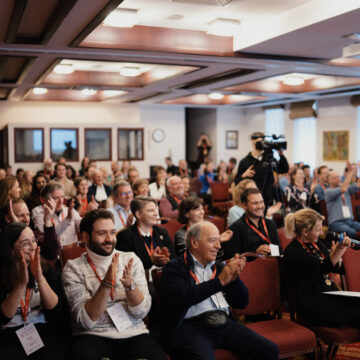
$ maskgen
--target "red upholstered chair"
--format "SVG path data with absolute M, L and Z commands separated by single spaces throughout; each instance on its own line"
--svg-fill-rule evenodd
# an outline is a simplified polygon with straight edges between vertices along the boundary
M 240 277 L 248 288 L 250 300 L 249 305 L 243 310 L 234 309 L 235 315 L 245 314 L 246 315 L 257 315 L 272 311 L 278 316 L 274 319 L 256 322 L 246 325 L 251 329 L 272 341 L 279 346 L 279 358 L 286 358 L 300 354 L 311 353 L 316 354 L 316 338 L 314 333 L 310 330 L 292 321 L 281 318 L 280 278 L 278 261 L 274 258 L 257 258 L 256 260 L 247 263 Z
M 360 291 L 360 250 L 347 249 L 345 253 L 342 258 L 346 273 L 344 279 L 345 286 L 346 290 L 351 291 Z
M 218 229 L 220 233 L 220 234 L 224 232 L 226 228 L 226 217 L 216 216 L 205 216 L 204 220 L 213 223 Z
M 285 229 L 286 228 L 282 228 L 278 230 L 278 234 L 281 248 L 284 250 L 286 249 L 286 248 L 293 239 L 288 237 L 287 236 Z
M 210 183 L 212 202 L 212 206 L 220 211 L 220 213 L 227 213 L 228 210 L 230 206 L 230 201 L 229 184 L 227 183 L 223 183 L 213 182 L 211 183 Z
M 161 269 L 154 269 L 151 274 L 152 274 L 153 283 L 155 292 L 155 296 L 160 316 L 161 318 L 163 303 L 160 290 L 160 283 L 162 271 Z M 240 358 L 235 354 L 227 350 L 223 349 L 216 349 L 215 352 L 215 359 L 218 360 L 240 360 Z
M 328 214 L 325 200 L 322 200 L 318 203 L 320 204 L 320 208 L 321 216 L 322 214 L 325 218 L 323 222 L 323 225 L 328 226 Z
M 80 246 L 76 243 L 62 247 L 60 251 L 60 262 L 62 267 L 64 267 L 66 263 L 69 259 L 75 259 L 81 256 L 81 254 L 85 252 L 85 248 Z
M 167 222 L 167 223 L 157 225 L 159 226 L 166 229 L 172 241 L 174 242 L 175 233 L 181 228 L 185 225 L 179 223 L 176 219 L 172 219 Z
M 195 193 L 198 195 L 200 195 L 201 190 L 202 186 L 202 184 L 199 178 L 195 177 L 190 180 L 190 192 Z

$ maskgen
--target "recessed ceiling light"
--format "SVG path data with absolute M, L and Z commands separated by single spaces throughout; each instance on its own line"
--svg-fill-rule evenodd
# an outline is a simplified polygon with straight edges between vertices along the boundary
M 86 89 L 82 89 L 81 92 L 83 95 L 90 96 L 95 95 L 97 92 L 98 91 L 94 89 L 84 88 Z
M 120 27 L 125 27 L 130 28 L 137 24 L 137 10 L 133 9 L 122 9 L 118 8 L 112 12 L 105 18 L 104 22 L 103 22 L 105 26 Z
M 54 72 L 58 74 L 70 74 L 74 72 L 72 65 L 68 64 L 70 65 L 58 64 L 60 65 L 56 65 L 54 69 Z
M 209 34 L 221 36 L 234 36 L 239 30 L 240 26 L 240 22 L 239 20 L 223 18 L 218 18 L 209 23 L 209 27 L 207 33 Z
M 137 67 L 129 67 L 125 66 L 127 67 L 123 67 L 120 72 L 120 75 L 127 77 L 135 77 L 141 75 L 141 72 L 139 68 Z
M 209 99 L 214 100 L 220 100 L 224 98 L 224 95 L 222 93 L 214 92 L 215 93 L 211 93 L 208 95 Z
M 104 96 L 108 97 L 112 97 L 124 94 L 125 92 L 126 91 L 116 90 L 103 90 L 103 92 Z
M 45 88 L 35 87 L 37 88 L 33 88 L 33 93 L 37 95 L 40 95 L 45 94 L 49 91 L 47 90 L 49 89 Z
M 304 80 L 304 79 L 300 77 L 290 76 L 292 77 L 288 77 L 283 80 L 283 84 L 293 86 L 303 85 L 305 81 Z

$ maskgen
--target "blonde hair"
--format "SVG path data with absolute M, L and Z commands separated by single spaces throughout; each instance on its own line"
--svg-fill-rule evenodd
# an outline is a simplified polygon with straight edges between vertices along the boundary
M 291 214 L 286 215 L 285 220 L 285 228 L 288 235 L 292 236 L 296 235 L 301 237 L 302 230 L 305 229 L 311 231 L 315 225 L 317 221 L 323 221 L 325 218 L 314 210 L 310 209 L 303 209 Z
M 246 189 L 249 183 L 256 183 L 251 179 L 245 179 L 241 181 L 234 187 L 233 192 L 233 204 L 239 206 L 241 203 L 241 195 Z

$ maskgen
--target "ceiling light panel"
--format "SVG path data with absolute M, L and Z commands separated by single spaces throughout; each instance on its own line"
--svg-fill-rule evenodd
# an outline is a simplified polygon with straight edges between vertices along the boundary
M 117 8 L 108 15 L 103 22 L 105 26 L 130 28 L 137 24 L 138 21 L 137 10 L 133 9 L 129 9 Z
M 209 26 L 207 32 L 209 34 L 221 36 L 233 36 L 237 34 L 239 32 L 240 28 L 240 21 L 235 19 L 219 18 L 217 18 L 209 23 Z

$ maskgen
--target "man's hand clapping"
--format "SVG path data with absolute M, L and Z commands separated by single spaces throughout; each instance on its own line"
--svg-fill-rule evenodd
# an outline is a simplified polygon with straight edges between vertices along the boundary
M 230 259 L 226 264 L 221 273 L 219 276 L 219 279 L 222 285 L 224 286 L 237 279 L 241 272 L 244 268 L 246 263 L 246 259 L 245 257 L 241 257 L 239 254 L 235 254 L 234 258 Z

